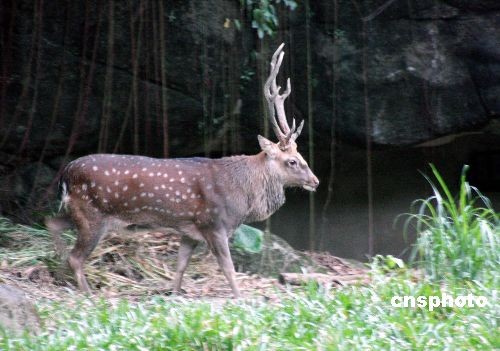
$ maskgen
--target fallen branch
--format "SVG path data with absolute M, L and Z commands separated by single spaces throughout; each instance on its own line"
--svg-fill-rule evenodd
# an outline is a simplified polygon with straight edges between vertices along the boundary
M 342 286 L 360 283 L 368 283 L 368 277 L 363 274 L 341 275 L 335 275 L 320 273 L 281 273 L 279 277 L 280 284 L 301 285 L 305 285 L 311 282 L 315 282 L 322 285 L 329 284 L 333 285 Z

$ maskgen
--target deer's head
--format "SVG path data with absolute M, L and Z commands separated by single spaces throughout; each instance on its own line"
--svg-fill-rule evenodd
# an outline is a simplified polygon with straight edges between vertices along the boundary
M 297 150 L 297 145 L 295 141 L 300 134 L 304 124 L 303 120 L 297 129 L 294 118 L 291 129 L 288 123 L 284 108 L 284 102 L 291 92 L 291 86 L 289 77 L 287 80 L 287 87 L 283 94 L 280 94 L 281 87 L 277 85 L 276 80 L 283 58 L 284 54 L 283 50 L 284 44 L 281 44 L 272 57 L 271 64 L 271 72 L 264 86 L 264 92 L 268 105 L 270 122 L 273 128 L 275 134 L 279 141 L 275 143 L 259 135 L 258 138 L 261 149 L 266 153 L 266 160 L 270 165 L 272 170 L 281 177 L 285 186 L 293 186 L 302 187 L 307 190 L 314 192 L 319 184 L 319 180 L 310 169 L 307 163 Z M 278 122 L 276 119 L 277 114 Z

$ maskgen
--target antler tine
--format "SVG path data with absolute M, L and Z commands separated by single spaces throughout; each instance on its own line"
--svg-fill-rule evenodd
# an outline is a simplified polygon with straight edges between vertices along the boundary
M 302 120 L 297 130 L 292 133 L 290 139 L 290 140 L 295 141 L 299 135 L 300 135 L 304 125 L 304 120 Z

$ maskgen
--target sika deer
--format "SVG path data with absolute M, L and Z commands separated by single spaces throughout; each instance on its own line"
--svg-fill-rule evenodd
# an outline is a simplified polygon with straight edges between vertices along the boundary
M 279 94 L 280 88 L 275 81 L 283 58 L 283 43 L 272 56 L 270 76 L 263 87 L 268 104 L 270 120 L 279 142 L 274 143 L 259 135 L 258 139 L 262 152 L 252 156 L 236 156 L 217 159 L 199 158 L 169 159 L 157 159 L 140 156 L 105 154 L 90 155 L 75 160 L 68 164 L 61 177 L 62 203 L 76 227 L 78 232 L 77 241 L 68 258 L 69 265 L 74 272 L 79 288 L 85 291 L 90 292 L 83 270 L 83 263 L 96 246 L 111 221 L 118 220 L 125 223 L 154 225 L 171 228 L 182 234 L 173 291 L 179 292 L 183 275 L 194 249 L 199 241 L 205 240 L 216 258 L 236 297 L 240 296 L 234 275 L 234 269 L 227 240 L 241 223 L 265 220 L 285 203 L 284 188 L 295 186 L 314 191 L 320 183 L 297 150 L 296 139 L 302 130 L 303 120 L 297 130 L 294 121 L 291 129 L 287 123 L 284 108 L 284 101 L 291 92 L 290 79 L 283 95 Z M 53 231 L 60 231 L 64 225 L 58 217 L 46 220 L 47 227 Z

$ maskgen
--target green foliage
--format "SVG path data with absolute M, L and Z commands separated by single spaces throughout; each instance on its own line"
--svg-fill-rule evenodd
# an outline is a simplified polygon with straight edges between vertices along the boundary
M 252 19 L 252 28 L 256 29 L 259 38 L 263 39 L 265 35 L 272 37 L 277 31 L 279 24 L 278 16 L 276 10 L 276 4 L 280 4 L 282 0 L 240 0 L 242 6 L 246 6 L 249 11 L 251 11 Z M 292 11 L 297 7 L 297 2 L 294 0 L 283 0 L 283 5 Z
M 442 290 L 440 284 L 425 282 L 412 283 L 408 278 L 389 278 L 378 275 L 371 286 L 354 286 L 331 290 L 310 285 L 303 293 L 288 292 L 282 295 L 282 301 L 271 303 L 253 300 L 220 303 L 156 297 L 137 303 L 122 300 L 113 302 L 89 300 L 61 303 L 49 302 L 38 305 L 45 328 L 39 335 L 17 337 L 7 333 L 0 338 L 0 350 L 245 350 L 469 350 L 492 350 L 500 346 L 497 334 L 497 319 L 499 308 L 490 289 L 476 285 L 455 284 L 447 287 L 447 293 L 454 295 L 469 293 L 487 298 L 488 305 L 478 308 L 443 308 L 432 310 L 417 308 L 397 308 L 390 305 L 391 298 L 396 295 L 440 295 Z
M 391 255 L 385 255 L 387 256 L 380 255 L 376 255 L 373 259 L 372 264 L 372 268 L 378 270 L 389 272 L 390 271 L 404 269 L 406 268 L 404 261 Z
M 256 228 L 246 225 L 240 225 L 235 232 L 234 237 L 233 246 L 238 249 L 246 252 L 253 253 L 259 253 L 262 249 L 263 236 L 264 236 L 262 231 Z
M 431 168 L 437 183 L 425 176 L 432 188 L 434 194 L 428 198 L 415 201 L 413 205 L 417 207 L 416 213 L 409 214 L 405 224 L 405 233 L 411 223 L 416 223 L 417 239 L 412 252 L 411 260 L 416 262 L 418 266 L 424 268 L 427 274 L 433 279 L 441 280 L 447 278 L 476 280 L 481 279 L 497 278 L 500 267 L 500 224 L 499 217 L 492 208 L 489 200 L 466 181 L 466 173 L 469 166 L 464 166 L 461 174 L 458 197 L 454 197 L 436 168 L 431 164 Z

